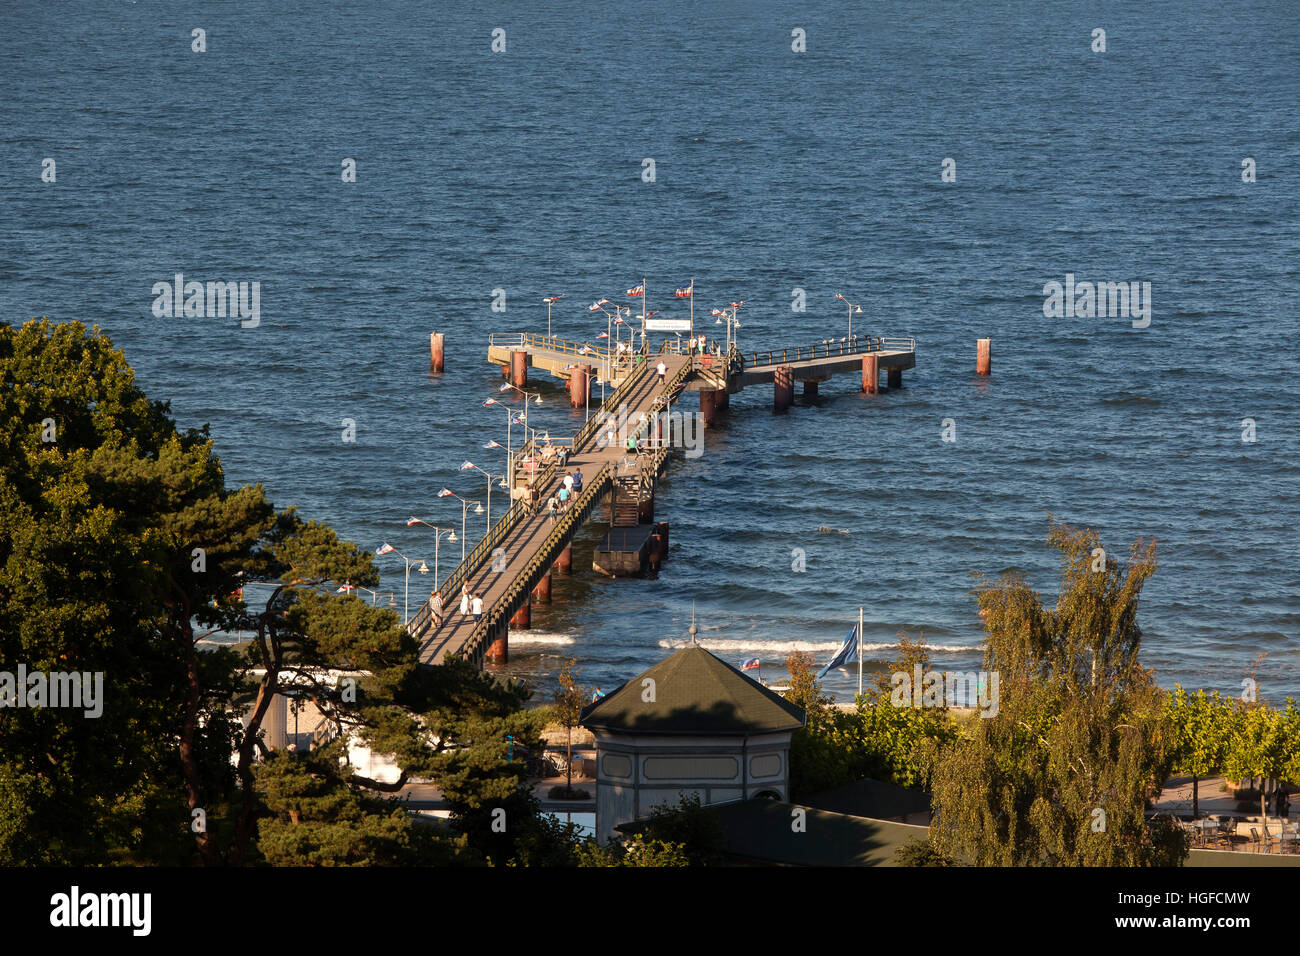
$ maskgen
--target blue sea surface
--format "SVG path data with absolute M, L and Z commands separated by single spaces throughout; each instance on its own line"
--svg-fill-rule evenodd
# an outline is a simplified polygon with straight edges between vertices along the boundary
M 685 316 L 672 290 L 695 277 L 697 318 L 741 298 L 742 349 L 803 345 L 848 333 L 840 293 L 863 305 L 854 330 L 917 339 L 917 365 L 900 388 L 868 397 L 847 374 L 822 385 L 819 401 L 773 416 L 770 387 L 738 393 L 698 459 L 676 459 L 658 495 L 656 516 L 671 523 L 672 555 L 657 580 L 606 580 L 584 569 L 601 529 L 591 524 L 579 541 L 574 574 L 511 640 L 509 672 L 549 683 L 564 656 L 579 659 L 583 681 L 609 689 L 685 642 L 693 608 L 704 646 L 735 662 L 758 655 L 774 681 L 790 648 L 828 660 L 864 606 L 872 661 L 890 661 L 900 631 L 933 643 L 938 666 L 979 667 L 974 575 L 1021 571 L 1051 604 L 1058 575 L 1046 515 L 1095 528 L 1119 556 L 1140 536 L 1157 537 L 1160 568 L 1142 594 L 1143 660 L 1161 682 L 1237 693 L 1253 667 L 1264 699 L 1300 696 L 1300 443 L 1296 348 L 1300 278 L 1300 43 L 1294 2 L 819 2 L 798 10 L 771 3 L 551 4 L 38 2 L 19 0 L 0 12 L 0 321 L 79 319 L 109 331 L 151 396 L 168 399 L 182 428 L 209 423 L 230 483 L 261 482 L 275 501 L 331 523 L 352 541 L 433 560 L 433 534 L 407 517 L 460 527 L 460 505 L 437 490 L 479 497 L 483 486 L 456 469 L 466 460 L 500 471 L 506 416 L 482 405 L 501 381 L 485 357 L 489 333 L 544 329 L 544 295 L 566 294 L 552 312 L 557 335 L 593 342 L 605 319 L 585 306 L 647 280 L 647 307 Z M 261 325 L 245 329 L 236 318 L 156 318 L 152 286 L 179 273 L 190 279 L 261 282 Z M 1152 320 L 1044 316 L 1046 282 L 1151 282 Z M 556 379 L 533 375 L 545 399 L 530 421 L 563 435 L 581 424 Z M 403 563 L 387 556 L 382 588 L 403 608 Z M 446 374 L 427 373 L 429 332 L 447 335 Z M 976 338 L 992 338 L 992 377 L 974 375 Z M 842 699 L 856 687 L 856 673 L 832 671 L 827 687 Z M 42 182 L 43 159 L 56 160 L 57 181 Z M 792 571 L 793 549 L 805 549 L 806 571 Z

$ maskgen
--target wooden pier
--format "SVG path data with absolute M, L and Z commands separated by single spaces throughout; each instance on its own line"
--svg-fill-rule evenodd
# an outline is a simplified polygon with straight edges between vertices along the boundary
M 509 627 L 529 627 L 532 601 L 550 601 L 552 574 L 572 573 L 572 538 L 606 499 L 611 530 L 595 553 L 594 569 L 617 577 L 658 566 L 667 556 L 668 525 L 654 520 L 655 488 L 668 459 L 670 438 L 662 413 L 676 407 L 683 391 L 699 391 L 701 416 L 707 427 L 728 407 L 730 395 L 749 387 L 773 384 L 773 411 L 784 412 L 793 402 L 794 381 L 804 382 L 805 396 L 816 396 L 818 384 L 837 374 L 861 375 L 861 390 L 875 395 L 882 370 L 891 389 L 901 385 L 903 370 L 915 368 L 915 343 L 913 339 L 864 337 L 744 354 L 733 348 L 727 355 L 689 354 L 680 341 L 666 341 L 657 351 L 605 348 L 527 333 L 490 335 L 488 357 L 516 387 L 524 388 L 530 368 L 567 381 L 572 406 L 590 404 L 595 382 L 614 388 L 573 438 L 564 468 L 532 439 L 513 456 L 512 506 L 440 586 L 445 616 L 435 622 L 427 600 L 407 623 L 424 663 L 439 664 L 455 654 L 482 664 L 507 660 Z M 560 488 L 565 474 L 582 470 L 583 488 L 572 496 L 567 510 L 551 519 L 545 504 Z M 483 600 L 484 612 L 479 619 L 458 613 L 462 587 Z M 656 369 L 661 362 L 666 370 L 661 380 Z

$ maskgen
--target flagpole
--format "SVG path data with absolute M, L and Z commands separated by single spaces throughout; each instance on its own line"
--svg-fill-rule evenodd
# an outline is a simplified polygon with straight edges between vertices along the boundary
M 858 662 L 858 695 L 861 696 L 863 692 L 862 650 L 863 609 L 860 605 L 857 638 Z
M 693 291 L 694 279 L 692 275 L 690 282 L 690 321 L 691 324 L 690 335 L 693 339 L 694 336 L 693 321 Z
M 641 319 L 642 317 L 642 330 L 643 343 L 647 342 L 646 333 L 646 319 L 645 315 L 647 307 L 647 303 L 646 282 L 643 276 L 642 288 L 642 292 L 641 296 L 643 301 Z

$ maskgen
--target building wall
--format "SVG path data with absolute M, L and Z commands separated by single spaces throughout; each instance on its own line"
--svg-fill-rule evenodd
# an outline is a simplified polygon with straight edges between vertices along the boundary
M 788 795 L 788 766 L 790 733 L 702 737 L 609 734 L 597 731 L 596 838 L 603 841 L 615 835 L 615 827 L 624 823 L 648 818 L 654 805 L 674 805 L 684 796 L 697 795 L 704 806 L 744 800 L 769 792 L 784 800 Z

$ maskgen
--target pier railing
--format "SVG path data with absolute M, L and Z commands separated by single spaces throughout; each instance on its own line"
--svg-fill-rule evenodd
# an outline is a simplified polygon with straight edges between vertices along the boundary
M 504 594 L 496 600 L 474 628 L 469 638 L 457 652 L 472 660 L 477 660 L 522 603 L 522 595 L 532 590 L 550 568 L 576 529 L 584 522 L 610 484 L 612 469 L 607 465 L 603 465 L 584 487 L 583 491 L 557 520 L 541 546 L 514 579 Z
M 531 504 L 516 499 L 507 511 L 436 590 L 442 594 L 445 608 L 449 608 L 447 601 L 454 599 L 470 574 L 484 562 L 521 519 L 532 514 Z M 615 407 L 647 372 L 649 364 L 642 362 L 635 366 L 631 374 L 607 398 L 600 408 L 611 405 Z M 407 625 L 408 633 L 419 637 L 431 622 L 432 610 L 427 598 Z M 598 417 L 591 417 L 572 439 L 572 448 L 577 451 L 600 425 Z M 556 474 L 557 464 L 553 462 L 538 470 L 534 486 L 545 489 Z M 519 470 L 526 452 L 532 450 L 535 455 L 535 447 L 532 438 L 516 455 L 516 475 L 521 474 Z
M 595 358 L 605 361 L 614 355 L 614 349 L 571 341 L 552 336 L 546 336 L 529 333 L 489 333 L 489 346 L 513 350 L 542 349 L 580 358 Z
M 757 366 L 762 366 L 883 351 L 895 351 L 908 352 L 915 351 L 915 338 L 855 336 L 849 340 L 823 342 L 801 347 L 756 352 L 741 356 L 744 368 L 751 369 Z

